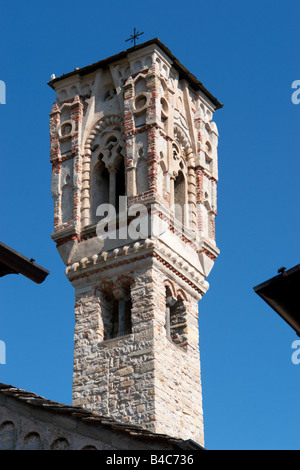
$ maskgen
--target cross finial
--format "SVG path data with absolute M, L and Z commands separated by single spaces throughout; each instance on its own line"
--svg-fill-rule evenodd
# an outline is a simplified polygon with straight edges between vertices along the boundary
M 136 31 L 136 28 L 134 28 L 134 34 L 129 37 L 131 38 L 129 38 L 124 42 L 132 41 L 130 42 L 134 42 L 134 46 L 136 46 L 136 39 L 141 35 L 145 33 Z

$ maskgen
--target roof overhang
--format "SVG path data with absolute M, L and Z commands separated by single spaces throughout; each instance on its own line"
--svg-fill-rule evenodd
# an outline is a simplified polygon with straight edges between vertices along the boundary
M 300 336 L 300 264 L 292 268 L 254 287 L 254 291 L 276 312 L 295 330 L 298 336 Z
M 0 278 L 8 274 L 21 274 L 38 284 L 42 283 L 45 279 L 49 273 L 49 271 L 36 264 L 33 259 L 29 259 L 17 252 L 1 242 L 0 243 Z
M 172 60 L 174 66 L 177 70 L 181 79 L 186 79 L 195 91 L 201 91 L 212 103 L 216 109 L 222 108 L 223 104 L 218 101 L 204 86 L 198 79 L 185 68 L 171 52 L 157 37 L 148 41 L 130 48 L 115 55 L 85 67 L 76 69 L 73 71 L 51 80 L 48 84 L 51 88 L 55 89 L 55 85 L 60 81 L 77 74 L 78 75 L 83 76 L 92 72 L 100 68 L 106 68 L 112 63 L 124 59 L 129 54 L 150 45 L 155 44 Z

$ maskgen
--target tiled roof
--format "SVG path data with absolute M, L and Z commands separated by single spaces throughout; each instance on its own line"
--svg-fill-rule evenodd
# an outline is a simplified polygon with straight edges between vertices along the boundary
M 157 440 L 164 441 L 177 447 L 183 450 L 203 450 L 203 447 L 192 440 L 183 440 L 174 438 L 167 435 L 154 433 L 136 425 L 126 424 L 116 421 L 108 417 L 102 416 L 94 412 L 89 411 L 77 406 L 72 406 L 63 404 L 47 399 L 36 394 L 13 386 L 2 383 L 0 383 L 0 393 L 6 396 L 12 397 L 25 403 L 32 406 L 42 408 L 48 411 L 57 414 L 66 415 L 80 420 L 88 425 L 99 426 L 124 433 L 138 439 Z

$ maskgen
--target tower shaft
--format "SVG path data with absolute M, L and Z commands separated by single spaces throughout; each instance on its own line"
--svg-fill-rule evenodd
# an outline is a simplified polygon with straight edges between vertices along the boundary
M 58 96 L 50 114 L 52 178 L 52 193 L 54 200 L 54 233 L 52 237 L 66 266 L 66 274 L 75 289 L 75 325 L 73 403 L 124 422 L 138 424 L 158 433 L 194 440 L 203 445 L 203 420 L 199 349 L 198 302 L 208 289 L 207 277 L 219 253 L 215 241 L 218 130 L 212 119 L 213 112 L 222 105 L 178 61 L 159 40 L 155 39 L 100 62 L 55 79 L 50 84 Z

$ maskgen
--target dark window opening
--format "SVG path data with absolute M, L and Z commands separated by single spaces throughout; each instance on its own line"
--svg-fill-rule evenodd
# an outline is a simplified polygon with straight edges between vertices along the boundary
M 116 186 L 115 190 L 116 198 L 116 212 L 118 215 L 119 211 L 119 197 L 121 196 L 125 196 L 126 194 L 125 172 L 125 170 L 124 159 L 122 158 L 120 165 L 116 174 Z
M 99 161 L 95 166 L 92 176 L 91 181 L 91 201 L 90 218 L 92 224 L 96 222 L 100 219 L 96 215 L 97 209 L 100 205 L 109 203 L 109 173 L 103 162 Z
M 183 300 L 178 296 L 177 298 L 173 297 L 169 287 L 166 287 L 166 321 L 165 325 L 166 331 L 167 336 L 172 340 L 172 342 L 181 347 L 187 347 L 187 329 L 186 312 L 186 308 Z
M 174 183 L 174 196 L 175 212 L 175 216 L 177 220 L 183 224 L 184 224 L 184 217 L 185 195 L 185 180 L 182 171 L 179 171 L 178 175 L 175 180 Z
M 114 338 L 120 337 L 132 333 L 132 321 L 131 317 L 132 303 L 130 297 L 126 291 L 124 296 L 117 299 L 112 294 L 106 297 L 106 308 L 104 314 L 105 321 L 104 322 L 104 340 Z

